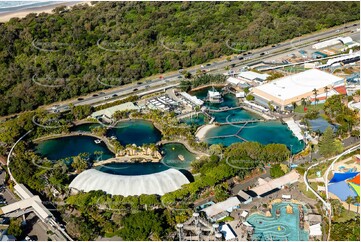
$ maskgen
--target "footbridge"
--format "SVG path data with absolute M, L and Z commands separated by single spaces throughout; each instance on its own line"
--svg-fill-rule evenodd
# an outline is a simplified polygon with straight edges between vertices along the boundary
M 219 125 L 230 125 L 243 124 L 256 123 L 261 122 L 265 122 L 268 120 L 260 119 L 256 119 L 246 120 L 242 120 L 228 121 L 228 120 L 229 115 L 226 119 L 226 122 L 223 123 L 219 123 Z

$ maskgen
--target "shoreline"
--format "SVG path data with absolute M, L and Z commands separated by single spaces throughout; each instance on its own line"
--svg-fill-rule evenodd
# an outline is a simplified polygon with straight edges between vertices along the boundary
M 53 14 L 52 10 L 60 6 L 66 6 L 67 8 L 80 4 L 89 4 L 90 7 L 91 5 L 91 1 L 76 1 L 72 2 L 68 2 L 56 3 L 49 5 L 37 7 L 34 7 L 7 12 L 0 13 L 0 23 L 5 23 L 9 21 L 13 18 L 19 18 L 21 19 L 27 16 L 28 14 L 32 13 L 41 14 L 39 13 L 44 13 Z
M 203 126 L 197 131 L 198 132 L 194 135 L 200 140 L 203 140 L 207 132 L 211 129 L 217 127 L 217 125 L 215 124 L 208 124 Z

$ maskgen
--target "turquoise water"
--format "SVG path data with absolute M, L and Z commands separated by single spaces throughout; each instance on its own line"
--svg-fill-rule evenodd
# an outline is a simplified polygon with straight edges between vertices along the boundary
M 156 143 L 161 140 L 161 132 L 157 129 L 154 126 L 151 122 L 142 120 L 130 120 L 132 121 L 121 122 L 117 124 L 114 128 L 108 130 L 107 135 L 108 137 L 115 136 L 120 143 L 124 146 L 128 144 L 135 144 L 139 146 L 146 144 Z
M 252 237 L 253 240 L 269 241 L 273 240 L 290 241 L 308 241 L 308 233 L 299 227 L 299 210 L 297 204 L 290 204 L 293 208 L 293 214 L 286 214 L 286 207 L 289 203 L 277 203 L 279 204 L 274 204 L 271 211 L 272 217 L 267 217 L 263 215 L 257 214 L 253 214 L 248 217 L 247 222 L 251 224 L 254 228 L 254 233 Z M 280 208 L 280 215 L 277 219 L 276 214 L 276 210 Z
M 188 125 L 194 125 L 199 126 L 204 125 L 207 121 L 206 122 L 206 117 L 205 115 L 201 113 L 202 114 L 195 115 L 191 117 L 183 118 L 185 119 L 179 120 L 183 123 L 186 123 Z
M 205 102 L 204 106 L 208 107 L 210 109 L 215 109 L 217 110 L 221 107 L 237 107 L 238 105 L 238 99 L 232 94 L 225 94 L 227 95 L 223 95 L 224 102 L 217 104 L 211 103 L 209 102 Z M 200 99 L 202 100 L 206 99 L 208 93 L 209 92 L 207 91 L 212 89 L 212 87 L 207 87 L 196 91 L 190 92 L 191 95 L 195 95 L 196 96 Z M 215 87 L 216 90 L 221 92 L 221 89 L 223 88 Z
M 215 122 L 221 123 L 225 123 L 228 121 L 227 120 L 231 122 L 244 120 L 255 119 L 260 119 L 261 117 L 246 110 L 239 108 L 240 109 L 236 109 L 219 112 L 210 112 L 210 113 L 214 118 L 215 116 Z
M 141 120 L 132 120 L 118 123 L 115 127 L 108 130 L 106 134 L 108 137 L 115 136 L 120 143 L 124 146 L 128 144 L 135 144 L 139 146 L 145 144 L 156 143 L 161 140 L 161 132 L 153 126 L 152 122 Z M 92 128 L 97 127 L 102 125 L 95 123 L 89 124 L 84 124 L 76 126 L 70 129 L 72 131 L 83 131 L 90 132 Z
M 188 151 L 184 145 L 177 143 L 170 143 L 165 145 L 161 148 L 162 152 L 164 152 L 162 162 L 163 163 L 167 166 L 178 169 L 185 169 L 189 168 L 190 164 L 190 163 L 196 159 L 196 155 Z M 178 156 L 178 155 L 182 155 L 184 157 L 184 161 L 180 160 Z
M 304 147 L 304 143 L 296 138 L 288 128 L 287 125 L 283 125 L 282 123 L 275 121 L 270 122 L 263 122 L 248 124 L 238 133 L 239 136 L 249 141 L 256 141 L 264 145 L 272 143 L 278 143 L 285 144 L 290 151 L 292 146 L 292 153 L 294 154 L 300 152 Z M 234 136 L 230 137 L 222 138 L 210 138 L 216 136 L 235 135 L 240 129 L 244 125 L 225 125 L 216 127 L 208 131 L 205 136 L 206 140 L 205 141 L 210 144 L 216 144 L 221 143 L 226 146 L 228 146 L 236 142 L 242 142 L 242 140 Z
M 170 168 L 181 169 L 188 169 L 190 164 L 196 157 L 195 155 L 187 150 L 184 145 L 177 143 L 170 143 L 164 145 L 160 150 L 164 152 L 162 161 L 158 163 L 114 163 L 108 164 L 101 166 L 95 168 L 101 171 L 112 174 L 125 175 L 144 175 L 161 172 Z M 184 161 L 181 161 L 177 156 L 181 154 L 184 158 Z
M 104 160 L 115 156 L 106 146 L 102 141 L 100 144 L 95 144 L 94 140 L 97 139 L 92 137 L 86 136 L 71 136 L 69 137 L 65 137 L 48 140 L 42 142 L 37 145 L 35 149 L 36 153 L 51 160 L 56 160 L 65 159 L 70 157 L 79 155 L 81 153 L 89 153 L 91 156 L 91 160 L 99 159 Z M 100 156 L 102 157 L 97 157 L 93 155 L 95 151 L 100 151 L 104 153 Z

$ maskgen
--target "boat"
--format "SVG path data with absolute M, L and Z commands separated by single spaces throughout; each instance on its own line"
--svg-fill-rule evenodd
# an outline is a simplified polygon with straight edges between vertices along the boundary
M 178 158 L 182 161 L 186 160 L 185 159 L 184 156 L 180 154 L 179 156 L 178 154 Z
M 214 88 L 214 87 L 213 85 L 212 90 L 209 90 L 207 96 L 207 100 L 212 103 L 222 103 L 223 101 L 222 95 Z
M 97 139 L 93 141 L 97 144 L 101 143 L 101 140 L 99 139 Z
M 111 136 L 110 139 L 112 140 L 116 140 L 118 138 L 115 136 Z

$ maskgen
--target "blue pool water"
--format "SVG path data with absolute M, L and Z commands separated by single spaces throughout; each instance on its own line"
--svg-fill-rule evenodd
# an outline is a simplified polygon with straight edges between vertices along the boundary
M 216 127 L 208 131 L 205 136 L 205 142 L 209 144 L 221 144 L 228 146 L 237 142 L 244 142 L 244 139 L 248 141 L 255 141 L 265 145 L 272 143 L 276 143 L 285 144 L 290 151 L 292 145 L 292 153 L 295 154 L 303 150 L 305 145 L 303 141 L 299 141 L 288 128 L 287 126 L 278 121 L 273 121 L 271 122 L 248 123 L 240 132 L 238 132 L 243 125 L 244 124 L 234 125 L 224 125 Z M 238 101 L 234 94 L 226 94 L 224 97 L 224 102 L 220 104 L 212 104 L 208 103 L 204 104 L 211 110 L 209 114 L 215 118 L 215 122 L 222 123 L 240 121 L 254 119 L 260 119 L 262 118 L 258 115 L 241 108 L 219 112 L 211 112 L 214 110 L 219 110 L 220 108 L 225 106 L 230 107 L 238 107 Z M 201 99 L 205 99 L 208 91 L 212 87 L 208 87 L 190 93 Z M 237 132 L 242 139 L 236 136 Z M 215 88 L 220 92 L 221 88 Z M 228 137 L 216 137 L 218 136 L 230 136 Z
M 285 144 L 290 151 L 292 146 L 292 153 L 295 154 L 301 151 L 304 147 L 304 142 L 297 139 L 288 128 L 287 126 L 279 122 L 275 121 L 273 122 L 264 122 L 247 124 L 238 134 L 241 137 L 249 141 L 256 141 L 264 145 L 272 143 L 278 143 Z M 210 144 L 217 144 L 221 143 L 226 146 L 228 146 L 236 142 L 244 142 L 236 136 L 221 138 L 211 138 L 213 137 L 220 136 L 235 135 L 240 129 L 244 125 L 222 125 L 209 130 L 205 136 L 205 141 Z
M 267 217 L 263 215 L 259 214 L 253 214 L 248 217 L 247 222 L 251 224 L 254 228 L 253 240 L 268 241 L 274 240 L 279 241 L 307 241 L 309 236 L 307 232 L 299 227 L 299 209 L 297 204 L 290 204 L 293 208 L 293 214 L 286 214 L 286 207 L 288 203 L 279 203 L 275 205 L 274 203 L 271 211 L 272 217 Z M 277 219 L 276 214 L 276 210 L 280 208 L 280 215 Z M 303 206 L 304 211 L 306 210 Z
M 199 126 L 203 125 L 209 121 L 204 114 L 200 113 L 202 114 L 195 115 L 191 117 L 183 118 L 185 119 L 179 120 L 183 123 L 186 123 L 188 125 L 192 125 Z

